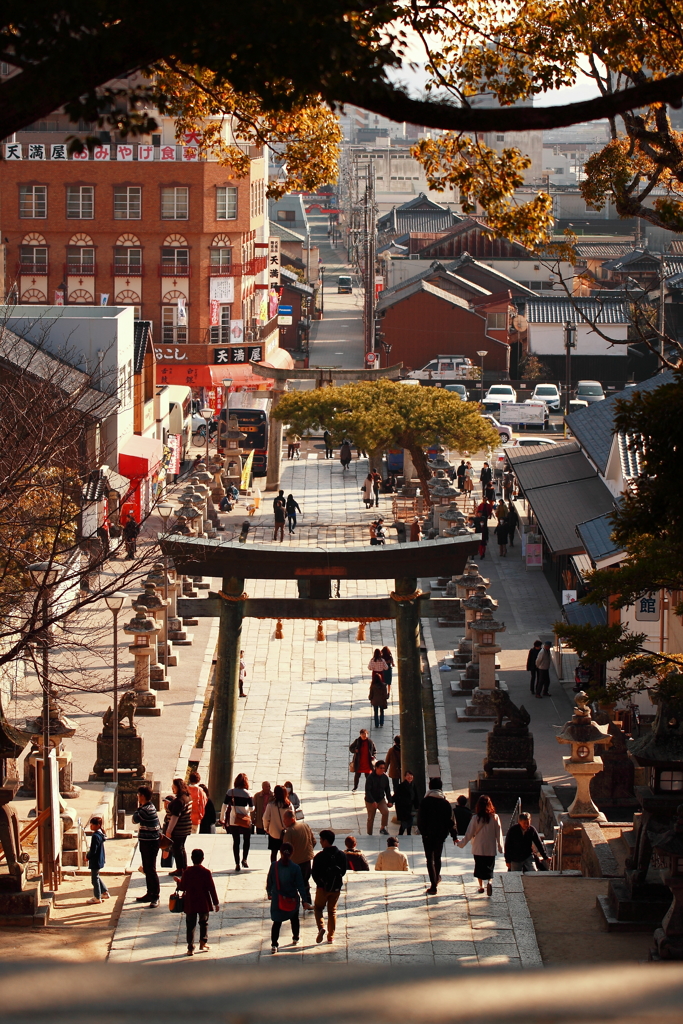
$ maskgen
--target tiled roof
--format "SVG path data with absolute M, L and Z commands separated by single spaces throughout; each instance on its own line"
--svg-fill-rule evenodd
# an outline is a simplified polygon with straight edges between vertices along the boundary
M 619 257 L 624 255 L 632 250 L 631 244 L 627 243 L 607 243 L 598 242 L 582 243 L 580 242 L 574 245 L 574 250 L 577 256 L 588 258 L 610 258 Z
M 630 272 L 647 272 L 652 270 L 656 270 L 659 266 L 659 257 L 644 249 L 636 249 L 630 248 L 629 251 L 615 259 L 609 260 L 603 264 L 603 268 L 619 272 L 629 271 Z
M 670 242 L 668 251 L 673 254 L 683 255 L 683 239 L 674 239 Z
M 508 287 L 514 293 L 536 297 L 536 293 L 531 289 L 498 270 L 476 259 L 469 252 L 464 252 L 456 259 L 445 264 L 446 270 L 450 273 L 456 274 L 466 280 L 470 280 L 470 274 L 476 272 L 479 276 L 483 275 L 489 279 L 497 291 Z
M 287 227 L 280 222 L 269 220 L 269 234 L 278 237 L 283 241 L 289 241 L 305 243 L 305 236 L 298 233 Z
M 397 235 L 409 232 L 426 232 L 430 233 L 446 231 L 459 223 L 460 218 L 449 210 L 439 209 L 404 209 L 395 207 L 377 221 L 377 230 L 379 234 L 390 234 Z
M 465 300 L 454 294 L 437 287 L 420 278 L 412 283 L 395 291 L 384 291 L 379 294 L 376 311 L 380 312 L 420 292 L 429 294 L 469 311 L 469 303 Z
M 579 625 L 602 626 L 607 625 L 607 612 L 603 605 L 583 604 L 577 602 L 573 602 L 563 606 L 562 610 L 567 623 L 571 625 Z
M 443 278 L 451 281 L 472 292 L 474 296 L 478 298 L 491 296 L 490 291 L 458 275 L 450 273 L 440 261 L 435 261 L 426 265 L 423 270 L 407 279 L 384 290 L 382 294 L 386 295 L 395 293 L 419 281 L 428 279 L 433 276 L 437 276 L 437 281 L 432 282 L 438 287 L 438 281 Z
M 621 553 L 623 549 L 610 538 L 614 528 L 609 515 L 602 515 L 578 524 L 576 531 L 593 563 L 597 563 L 605 559 Z
M 603 401 L 595 403 L 571 413 L 565 419 L 568 427 L 601 473 L 605 472 L 611 448 L 614 429 L 614 419 L 617 400 L 626 398 L 638 391 L 651 391 L 674 380 L 672 371 L 666 371 L 634 386 L 611 395 Z
M 420 192 L 417 196 L 396 207 L 400 210 L 425 209 L 442 210 L 446 209 L 442 205 L 431 199 L 424 193 L 424 192 Z
M 593 323 L 602 324 L 627 324 L 631 323 L 626 300 L 608 297 L 603 300 L 582 298 L 570 298 L 562 296 L 542 297 L 526 300 L 526 317 L 529 323 L 547 324 L 549 323 L 562 324 L 568 321 L 580 325 L 586 322 L 582 313 Z
M 586 516 L 593 517 L 612 511 L 614 499 L 585 456 L 572 445 L 562 445 L 544 450 L 527 459 L 510 457 L 515 449 L 507 449 L 507 454 L 513 467 L 521 489 L 534 514 L 548 547 L 555 555 L 579 552 L 582 546 L 575 532 L 576 523 Z
M 641 452 L 637 445 L 636 436 L 631 432 L 628 433 L 620 432 L 617 437 L 621 467 L 623 475 L 626 480 L 634 479 L 639 476 L 642 470 L 642 465 Z
M 151 342 L 151 336 L 152 322 L 148 320 L 138 320 L 134 322 L 134 373 L 137 374 L 141 373 L 144 365 L 144 359 L 147 349 L 148 342 Z

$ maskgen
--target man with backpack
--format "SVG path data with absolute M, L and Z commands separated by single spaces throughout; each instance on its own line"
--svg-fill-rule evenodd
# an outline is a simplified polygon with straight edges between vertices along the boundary
M 327 906 L 327 943 L 333 943 L 336 924 L 336 909 L 343 883 L 343 878 L 347 869 L 346 855 L 334 845 L 336 836 L 332 830 L 323 829 L 319 836 L 322 849 L 313 859 L 312 876 L 317 886 L 314 903 L 314 917 L 319 930 L 315 942 L 322 943 L 325 933 L 323 922 L 323 911 Z

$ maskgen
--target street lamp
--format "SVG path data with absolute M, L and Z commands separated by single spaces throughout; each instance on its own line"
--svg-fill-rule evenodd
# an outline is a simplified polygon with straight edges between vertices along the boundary
M 483 404 L 484 392 L 484 359 L 487 354 L 487 350 L 478 350 L 477 353 L 481 360 L 481 401 Z
M 213 410 L 207 406 L 200 410 L 200 415 L 204 418 L 206 425 L 206 464 L 208 470 L 209 454 L 209 448 L 210 422 L 213 417 Z
M 113 616 L 113 706 L 112 735 L 112 778 L 115 788 L 118 784 L 119 750 L 118 748 L 119 730 L 118 705 L 118 615 L 128 595 L 121 591 L 116 591 L 105 596 L 105 601 Z M 116 801 L 114 820 L 114 837 L 116 832 L 118 813 L 118 792 L 115 797 Z
M 228 427 L 229 413 L 229 389 L 234 381 L 230 378 L 226 378 L 221 381 L 224 389 L 224 404 L 225 414 L 223 426 L 223 432 L 224 438 Z M 220 439 L 221 426 L 219 422 L 219 429 L 218 444 L 222 450 L 223 446 Z
M 168 662 L 169 632 L 168 623 L 169 617 L 167 601 L 168 599 L 168 574 L 167 557 L 166 552 L 162 550 L 164 573 L 164 588 L 165 630 L 164 653 L 164 677 L 168 677 Z M 162 519 L 164 534 L 168 534 L 168 523 L 173 510 L 171 504 L 162 504 L 158 506 L 158 511 Z
M 320 297 L 320 306 L 321 314 L 324 314 L 324 276 L 326 268 L 325 266 L 321 266 L 320 269 L 321 280 Z
M 32 563 L 28 568 L 42 605 L 42 665 L 41 669 L 43 694 L 42 701 L 42 811 L 50 808 L 52 804 L 51 782 L 48 758 L 50 742 L 50 695 L 49 672 L 49 606 L 50 596 L 59 576 L 60 564 L 50 561 Z M 47 886 L 51 887 L 56 853 L 52 848 L 53 825 L 49 817 L 41 826 L 41 860 Z

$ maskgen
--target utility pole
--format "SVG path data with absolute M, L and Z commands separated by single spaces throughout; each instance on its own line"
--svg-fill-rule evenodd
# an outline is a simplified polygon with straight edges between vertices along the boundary
M 374 322 L 375 288 L 376 220 L 375 195 L 375 175 L 373 163 L 369 161 L 367 173 L 367 182 L 364 200 L 364 327 L 365 353 L 374 352 L 375 348 L 375 326 Z
M 665 258 L 665 254 L 661 252 L 659 263 L 659 293 L 658 316 L 659 351 L 661 359 L 659 372 L 664 372 L 665 368 L 664 360 L 665 356 L 665 331 L 666 327 L 665 316 L 665 279 L 666 275 Z
M 568 321 L 565 325 L 564 337 L 565 347 L 565 415 L 569 415 L 569 407 L 571 388 L 571 350 L 576 347 L 576 326 Z M 566 424 L 565 422 L 564 432 L 566 437 Z

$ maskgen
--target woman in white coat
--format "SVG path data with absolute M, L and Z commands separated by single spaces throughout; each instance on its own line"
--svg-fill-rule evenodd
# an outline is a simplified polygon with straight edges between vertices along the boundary
M 372 475 L 369 473 L 365 480 L 361 489 L 363 496 L 363 500 L 367 509 L 373 507 L 375 499 L 374 492 L 374 483 Z
M 483 794 L 478 801 L 474 815 L 471 819 L 463 839 L 456 842 L 459 847 L 464 848 L 471 840 L 474 859 L 474 875 L 479 885 L 479 893 L 484 893 L 484 882 L 486 882 L 486 891 L 488 896 L 492 896 L 492 882 L 496 853 L 503 853 L 501 822 L 489 797 Z

